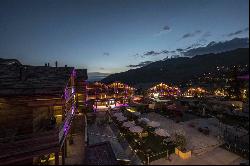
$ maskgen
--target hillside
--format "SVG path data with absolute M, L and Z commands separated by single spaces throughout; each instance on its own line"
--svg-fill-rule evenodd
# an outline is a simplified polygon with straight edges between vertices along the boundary
M 176 58 L 160 61 L 154 62 L 146 66 L 140 68 L 128 70 L 129 71 L 114 74 L 110 75 L 102 80 L 103 83 L 109 83 L 115 81 L 121 81 L 128 84 L 135 85 L 143 83 L 155 83 L 159 82 L 174 83 L 178 83 L 192 78 L 195 76 L 201 75 L 205 72 L 209 72 L 214 70 L 218 66 L 229 66 L 239 64 L 246 65 L 244 64 L 249 64 L 249 48 L 240 48 L 235 50 L 216 54 L 208 54 L 195 56 L 191 58 L 185 57 Z

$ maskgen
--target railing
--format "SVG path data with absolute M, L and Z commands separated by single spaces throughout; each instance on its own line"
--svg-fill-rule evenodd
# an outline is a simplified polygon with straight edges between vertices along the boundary
M 64 121 L 59 130 L 59 134 L 58 134 L 60 145 L 62 146 L 66 137 L 67 136 L 70 129 L 71 124 L 77 108 L 76 107 L 76 91 L 74 85 L 68 86 L 70 85 L 67 85 L 64 91 L 65 103 L 66 108 L 65 113 L 66 111 L 66 116 Z M 73 76 L 73 84 L 74 84 L 76 77 L 76 73 L 75 69 L 74 69 L 71 75 L 71 79 Z M 70 110 L 67 109 L 70 108 Z M 69 102 L 70 101 L 72 102 Z
M 60 127 L 59 132 L 59 140 L 60 144 L 63 144 L 64 140 L 68 133 L 72 122 L 73 118 L 75 114 L 75 108 L 76 110 L 75 106 L 72 106 L 71 111 L 68 111 L 65 119 L 63 123 Z

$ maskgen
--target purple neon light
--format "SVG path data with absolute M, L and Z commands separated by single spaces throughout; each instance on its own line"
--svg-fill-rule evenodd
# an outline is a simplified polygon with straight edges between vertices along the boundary
M 68 87 L 67 89 L 68 85 L 64 90 L 64 94 L 65 100 L 68 100 L 72 94 L 76 93 L 75 92 L 75 89 L 76 88 L 72 87 L 71 92 L 71 94 L 70 93 Z M 70 120 L 66 120 L 64 125 L 63 126 L 64 135 L 67 135 L 68 132 L 70 127 L 71 120 L 69 119 Z M 75 111 L 75 105 L 73 105 L 71 109 L 71 115 L 74 115 Z M 72 74 L 71 74 L 74 78 L 75 80 L 76 76 L 76 72 L 75 68 L 72 72 Z M 68 116 L 70 116 L 69 114 Z
M 71 114 L 73 115 L 75 111 L 75 107 L 73 105 L 72 107 Z
M 75 79 L 76 75 L 76 71 L 77 70 L 73 69 L 72 75 Z
M 249 80 L 249 73 L 248 75 L 238 76 L 238 79 Z

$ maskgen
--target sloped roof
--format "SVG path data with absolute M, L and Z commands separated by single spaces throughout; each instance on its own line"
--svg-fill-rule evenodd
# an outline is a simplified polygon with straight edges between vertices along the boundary
M 70 76 L 74 68 L 72 67 L 57 67 L 35 66 L 13 65 L 1 64 L 0 62 L 0 95 L 4 96 L 9 95 L 33 95 L 57 94 L 62 95 L 67 84 L 70 78 Z M 77 69 L 77 79 L 82 80 L 87 80 L 87 69 Z

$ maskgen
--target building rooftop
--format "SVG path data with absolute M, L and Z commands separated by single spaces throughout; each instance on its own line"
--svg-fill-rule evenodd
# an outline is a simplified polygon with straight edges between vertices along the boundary
M 64 89 L 68 82 L 71 74 L 74 68 L 72 67 L 59 67 L 37 66 L 29 66 L 20 64 L 17 60 L 8 60 L 0 59 L 0 96 L 24 95 L 38 95 L 52 94 L 54 95 L 59 94 L 63 94 Z M 87 80 L 87 69 L 77 69 L 77 75 L 78 79 Z

